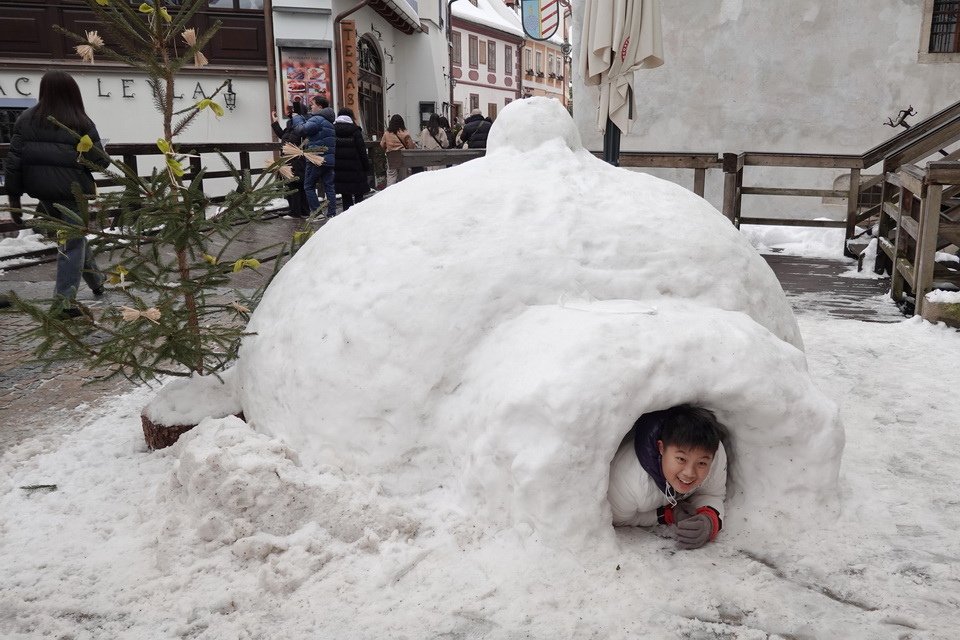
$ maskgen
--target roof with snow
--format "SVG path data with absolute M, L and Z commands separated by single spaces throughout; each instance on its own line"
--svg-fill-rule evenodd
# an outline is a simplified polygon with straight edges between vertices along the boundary
M 520 18 L 517 14 L 503 4 L 502 0 L 477 0 L 476 6 L 468 0 L 460 0 L 452 4 L 452 12 L 455 17 L 521 37 L 525 37 Z

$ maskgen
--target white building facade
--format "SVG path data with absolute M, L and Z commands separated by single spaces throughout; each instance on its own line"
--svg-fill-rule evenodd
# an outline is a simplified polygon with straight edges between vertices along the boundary
M 524 35 L 519 16 L 500 0 L 458 0 L 452 3 L 451 60 L 454 83 L 452 116 L 458 120 L 477 108 L 487 117 L 494 119 L 507 104 L 521 97 L 521 81 L 519 69 L 519 59 L 522 53 Z
M 860 153 L 901 131 L 882 125 L 910 105 L 917 111 L 916 122 L 960 99 L 960 54 L 958 44 L 960 4 L 938 0 L 867 0 L 770 2 L 766 0 L 688 0 L 684 2 L 662 2 L 663 67 L 637 72 L 635 86 L 637 118 L 631 133 L 622 137 L 622 150 L 731 152 L 754 151 L 820 153 Z M 598 88 L 585 86 L 578 72 L 574 79 L 575 117 L 587 148 L 602 149 L 602 136 L 597 127 Z M 819 206 L 811 199 L 755 198 L 744 200 L 744 211 L 762 201 L 765 215 L 843 215 L 842 207 Z M 717 206 L 722 178 L 717 171 L 708 176 L 707 197 Z M 686 173 L 657 172 L 688 186 L 691 178 Z M 574 24 L 583 24 L 583 3 L 574 3 Z M 792 176 L 785 176 L 784 186 L 800 186 Z M 784 172 L 763 179 L 771 187 Z M 579 33 L 575 33 L 574 56 L 580 51 Z
M 434 112 L 449 110 L 446 27 L 446 3 L 440 0 L 374 0 L 362 6 L 351 0 L 275 0 L 273 4 L 273 27 L 277 70 L 274 91 L 283 105 L 298 99 L 308 102 L 315 94 L 325 94 L 335 108 L 349 105 L 368 136 L 379 137 L 392 114 L 400 114 L 412 130 Z

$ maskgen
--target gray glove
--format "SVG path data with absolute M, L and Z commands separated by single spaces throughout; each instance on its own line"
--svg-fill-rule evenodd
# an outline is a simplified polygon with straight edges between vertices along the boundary
M 690 501 L 681 501 L 673 508 L 674 522 L 678 523 L 696 515 L 696 508 Z
M 678 546 L 682 549 L 690 550 L 699 548 L 706 544 L 710 538 L 713 526 L 710 518 L 704 514 L 697 514 L 686 518 L 677 524 L 677 536 Z

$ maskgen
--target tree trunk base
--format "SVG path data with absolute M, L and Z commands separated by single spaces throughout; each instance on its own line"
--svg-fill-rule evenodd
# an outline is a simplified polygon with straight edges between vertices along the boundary
M 179 438 L 183 434 L 197 426 L 196 424 L 182 425 L 165 425 L 155 423 L 142 413 L 141 418 L 144 437 L 147 445 L 150 450 L 156 450 L 168 447 L 174 444 Z M 234 415 L 242 420 L 244 419 L 243 413 L 241 412 Z

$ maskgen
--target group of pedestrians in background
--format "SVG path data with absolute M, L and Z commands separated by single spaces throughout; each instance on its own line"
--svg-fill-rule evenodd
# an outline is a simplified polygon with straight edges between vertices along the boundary
M 321 203 L 317 192 L 318 186 L 322 185 L 327 205 L 326 217 L 331 218 L 337 215 L 336 197 L 340 194 L 344 211 L 360 201 L 369 190 L 368 176 L 371 166 L 361 128 L 355 123 L 355 115 L 350 108 L 343 107 L 335 114 L 324 96 L 314 96 L 310 104 L 310 112 L 304 113 L 303 103 L 295 102 L 289 108 L 286 126 L 280 127 L 275 111 L 272 115 L 272 128 L 282 142 L 307 148 L 324 148 L 322 164 L 318 166 L 298 156 L 290 165 L 296 179 L 290 183 L 291 191 L 287 196 L 290 216 L 305 217 L 321 208 Z
M 370 188 L 368 180 L 371 164 L 362 130 L 355 120 L 355 115 L 350 108 L 342 108 L 335 114 L 324 96 L 313 96 L 309 113 L 304 113 L 304 106 L 299 101 L 289 106 L 287 125 L 281 128 L 275 111 L 272 115 L 272 128 L 281 141 L 306 148 L 325 148 L 323 165 L 317 166 L 298 157 L 291 165 L 296 179 L 290 184 L 292 191 L 287 197 L 290 215 L 294 217 L 305 217 L 322 207 L 316 188 L 322 184 L 327 204 L 327 218 L 337 215 L 336 198 L 339 193 L 345 211 L 362 200 Z M 399 114 L 392 115 L 379 144 L 385 152 L 409 149 L 439 150 L 457 148 L 484 149 L 492 121 L 475 108 L 457 133 L 452 129 L 446 117 L 433 113 L 416 141 L 407 130 L 404 120 Z M 396 183 L 398 176 L 398 168 L 387 166 L 387 186 Z

